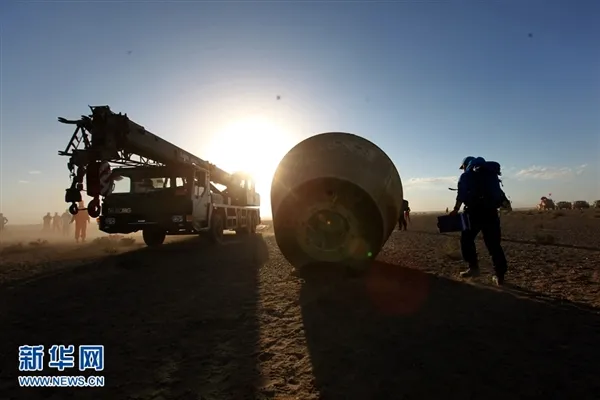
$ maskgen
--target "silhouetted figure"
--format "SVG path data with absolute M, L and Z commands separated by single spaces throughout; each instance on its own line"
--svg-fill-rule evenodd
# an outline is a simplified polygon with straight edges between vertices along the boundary
M 4 229 L 7 223 L 8 223 L 8 219 L 2 214 L 4 213 L 0 213 L 0 231 L 4 231 Z
M 486 246 L 491 257 L 495 272 L 493 279 L 497 285 L 503 285 L 508 266 L 504 251 L 501 245 L 501 228 L 498 210 L 505 195 L 501 189 L 497 171 L 488 169 L 490 164 L 481 157 L 474 157 L 470 156 L 463 159 L 460 169 L 464 171 L 459 178 L 457 195 L 455 205 L 450 215 L 457 215 L 462 205 L 465 204 L 464 213 L 469 217 L 470 228 L 461 232 L 461 250 L 464 261 L 468 263 L 468 270 L 460 273 L 462 278 L 470 278 L 479 276 L 480 272 L 475 240 L 476 236 L 481 232 Z
M 72 217 L 72 215 L 67 211 L 65 211 L 61 216 L 62 224 L 63 236 L 67 237 L 69 235 L 70 231 L 70 224 Z
M 49 211 L 43 218 L 43 229 L 45 232 L 49 232 L 51 229 L 52 216 L 51 215 Z
M 402 230 L 406 231 L 407 229 L 408 222 L 410 221 L 410 210 L 409 203 L 407 200 L 403 200 L 403 203 L 401 213 L 399 220 L 399 229 Z
M 90 221 L 90 217 L 86 208 L 84 208 L 84 203 L 80 201 L 79 206 L 79 210 L 77 214 L 73 216 L 71 222 L 75 222 L 75 239 L 78 244 L 80 239 L 84 243 L 86 239 L 86 234 L 87 226 Z
M 56 211 L 53 217 L 52 216 L 52 221 L 53 231 L 56 232 L 60 230 L 61 217 L 60 216 Z

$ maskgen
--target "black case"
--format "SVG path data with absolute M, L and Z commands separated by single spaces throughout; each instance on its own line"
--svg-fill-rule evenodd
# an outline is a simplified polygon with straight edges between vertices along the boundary
M 459 213 L 455 215 L 445 215 L 437 217 L 438 221 L 437 226 L 440 233 L 461 232 L 470 229 L 470 222 L 468 214 L 463 213 Z

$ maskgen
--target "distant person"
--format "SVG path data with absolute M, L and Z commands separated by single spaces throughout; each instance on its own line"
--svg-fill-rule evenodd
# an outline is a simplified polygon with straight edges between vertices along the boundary
M 63 236 L 67 237 L 69 235 L 70 231 L 70 224 L 72 217 L 72 216 L 67 210 L 61 215 L 61 219 L 63 234 Z
M 445 211 L 447 215 L 449 212 L 449 210 L 447 206 Z
M 85 243 L 86 238 L 86 234 L 87 226 L 90 222 L 90 217 L 86 208 L 84 208 L 84 203 L 80 201 L 79 206 L 79 210 L 77 214 L 72 217 L 71 222 L 75 222 L 75 239 L 78 244 L 80 240 Z
M 4 231 L 4 229 L 8 222 L 8 219 L 2 214 L 4 213 L 0 213 L 0 231 Z
M 52 229 L 51 228 L 52 217 L 49 211 L 43 218 L 43 229 L 44 231 L 48 232 Z
M 53 231 L 56 232 L 60 230 L 61 224 L 60 226 L 61 221 L 61 217 L 60 216 L 56 211 L 53 217 L 52 216 L 52 221 Z
M 468 270 L 461 273 L 461 277 L 468 278 L 479 276 L 480 272 L 475 243 L 475 239 L 479 232 L 482 231 L 484 242 L 493 261 L 495 273 L 492 280 L 499 286 L 503 284 L 507 270 L 507 261 L 501 243 L 501 229 L 498 211 L 505 196 L 500 186 L 500 182 L 496 171 L 488 166 L 483 158 L 465 157 L 459 169 L 464 170 L 459 179 L 455 206 L 449 215 L 456 215 L 464 203 L 464 211 L 469 217 L 471 228 L 461 233 L 461 250 L 464 261 L 468 263 Z
M 410 210 L 409 203 L 407 200 L 403 200 L 402 208 L 401 213 L 399 220 L 399 230 L 403 230 L 406 231 L 407 229 L 408 222 L 410 221 Z

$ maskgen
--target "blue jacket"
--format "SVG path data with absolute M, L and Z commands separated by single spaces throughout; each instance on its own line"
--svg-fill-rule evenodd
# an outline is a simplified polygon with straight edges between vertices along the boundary
M 468 174 L 468 166 L 460 176 L 457 186 L 457 193 L 456 200 L 461 202 L 464 204 L 468 199 L 468 190 L 471 186 L 472 174 Z
M 466 166 L 464 171 L 461 175 L 458 182 L 457 189 L 457 195 L 456 200 L 462 202 L 463 204 L 467 202 L 469 193 L 468 194 L 468 190 L 471 186 L 472 176 L 469 172 L 474 168 L 482 165 L 486 163 L 485 159 L 481 157 L 476 157 L 471 160 Z

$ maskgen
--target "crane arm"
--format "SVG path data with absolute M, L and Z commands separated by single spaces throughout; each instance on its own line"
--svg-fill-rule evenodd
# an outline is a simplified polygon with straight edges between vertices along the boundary
M 112 112 L 109 106 L 90 106 L 92 114 L 77 120 L 68 120 L 59 116 L 58 121 L 62 123 L 76 125 L 76 129 L 64 151 L 59 151 L 59 155 L 71 157 L 70 165 L 84 166 L 94 161 L 106 161 L 118 164 L 129 165 L 172 165 L 176 164 L 193 165 L 209 170 L 211 175 L 211 181 L 227 186 L 231 179 L 231 174 L 163 139 L 147 130 L 142 126 L 129 119 L 126 114 Z

